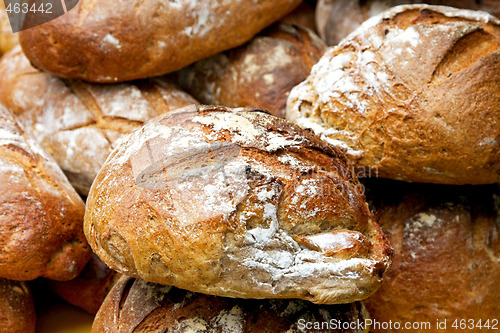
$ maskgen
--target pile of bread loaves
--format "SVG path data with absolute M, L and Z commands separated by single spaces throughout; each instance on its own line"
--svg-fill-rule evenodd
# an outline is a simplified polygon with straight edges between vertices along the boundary
M 246 1 L 80 0 L 76 7 L 58 18 L 15 35 L 9 34 L 5 8 L 0 8 L 0 95 L 0 332 L 35 332 L 36 315 L 31 288 L 44 286 L 95 316 L 92 332 L 375 332 L 460 330 L 470 332 L 500 328 L 500 26 L 498 1 L 395 1 L 300 0 Z

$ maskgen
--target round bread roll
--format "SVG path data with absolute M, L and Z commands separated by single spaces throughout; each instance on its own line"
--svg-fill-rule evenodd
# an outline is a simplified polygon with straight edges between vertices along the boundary
M 190 106 L 159 117 L 132 134 L 117 147 L 106 161 L 93 184 L 88 198 L 84 229 L 87 237 L 96 254 L 110 267 L 125 274 L 152 282 L 171 285 L 192 291 L 222 296 L 245 298 L 297 298 L 319 303 L 348 303 L 366 298 L 376 290 L 390 264 L 391 249 L 384 235 L 372 217 L 358 181 L 341 151 L 321 141 L 318 137 L 284 120 L 255 109 L 231 109 L 222 107 Z
M 42 25 L 20 32 L 20 42 L 27 56 L 35 67 L 60 77 L 86 80 L 93 82 L 119 82 L 156 76 L 172 72 L 204 58 L 240 45 L 249 40 L 257 33 L 293 10 L 302 1 L 298 0 L 278 0 L 230 1 L 208 0 L 201 1 L 183 0 L 170 1 L 156 0 L 136 0 L 124 2 L 113 0 L 80 0 L 74 9 L 56 19 Z
M 33 138 L 56 160 L 67 176 L 71 183 L 80 194 L 87 195 L 93 180 L 118 139 L 138 128 L 147 120 L 180 107 L 198 103 L 194 98 L 182 90 L 167 78 L 157 78 L 129 83 L 110 85 L 87 84 L 79 81 L 59 79 L 41 71 L 34 69 L 19 47 L 4 56 L 0 61 L 0 102 L 9 108 L 25 131 Z
M 476 325 L 481 318 L 483 324 L 488 320 L 499 319 L 500 308 L 500 193 L 498 185 L 453 187 L 448 186 L 396 184 L 384 182 L 367 185 L 367 197 L 372 201 L 383 229 L 387 231 L 395 250 L 395 259 L 390 270 L 377 293 L 365 301 L 373 320 L 382 323 L 394 322 L 408 323 L 431 322 L 430 329 L 414 329 L 407 332 L 440 332 L 455 330 L 451 327 L 456 320 L 467 320 L 467 327 L 459 332 L 481 332 L 487 328 L 469 327 L 472 319 Z M 396 329 L 385 329 L 380 326 L 372 325 L 371 332 L 401 332 Z M 447 330 L 440 329 L 436 325 L 437 319 L 440 322 L 447 321 Z
M 217 105 L 223 105 L 231 107 L 256 107 L 265 109 L 273 115 L 284 118 L 286 109 L 286 102 L 289 92 L 293 87 L 307 78 L 313 65 L 320 59 L 326 49 L 324 42 L 310 30 L 296 26 L 281 23 L 275 25 L 263 32 L 248 43 L 242 46 L 200 61 L 182 70 L 179 74 L 179 81 L 180 85 L 204 104 Z
M 19 44 L 18 35 L 13 33 L 5 7 L 4 2 L 0 0 L 0 57 L 7 52 Z
M 335 45 L 361 25 L 366 20 L 394 6 L 406 4 L 424 4 L 449 6 L 466 9 L 486 11 L 500 18 L 500 3 L 496 0 L 394 0 L 319 0 L 317 5 L 316 14 L 317 30 L 320 35 L 328 45 Z
M 0 331 L 3 333 L 34 333 L 35 331 L 36 315 L 31 292 L 28 286 L 25 282 L 12 281 L 6 279 L 0 278 Z
M 112 270 L 100 260 L 98 256 L 93 253 L 88 262 L 78 277 L 69 281 L 58 281 L 48 280 L 46 281 L 50 289 L 66 301 L 92 314 L 96 314 L 103 302 L 106 296 L 122 275 Z
M 8 111 L 0 103 L 0 273 L 0 277 L 21 281 L 44 277 L 56 280 L 68 280 L 76 277 L 85 265 L 90 255 L 90 249 L 83 233 L 83 220 L 85 207 L 82 200 L 72 187 L 53 159 L 46 154 L 35 142 L 27 138 Z
M 287 104 L 287 118 L 303 127 L 310 128 L 328 142 L 346 148 L 348 154 L 361 171 L 368 170 L 382 177 L 408 181 L 451 184 L 484 184 L 500 182 L 500 89 L 500 21 L 486 13 L 455 9 L 448 7 L 416 5 L 395 7 L 369 20 L 336 47 L 331 47 L 313 68 L 310 77 L 291 91 Z
M 111 291 L 99 311 L 92 326 L 92 333 L 109 333 L 128 332 L 132 333 L 167 332 L 200 332 L 215 333 L 220 332 L 243 333 L 309 332 L 350 333 L 358 333 L 369 332 L 364 323 L 369 316 L 361 302 L 339 305 L 316 305 L 302 300 L 249 300 L 211 296 L 189 292 L 173 287 L 150 283 L 124 276 Z M 344 324 L 346 329 L 336 328 Z

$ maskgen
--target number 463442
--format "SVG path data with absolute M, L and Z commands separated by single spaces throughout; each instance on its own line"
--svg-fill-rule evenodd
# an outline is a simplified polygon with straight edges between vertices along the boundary
M 463 330 L 464 329 L 479 329 L 498 330 L 499 328 L 498 323 L 498 319 L 490 319 L 483 321 L 480 319 L 476 321 L 477 320 L 471 319 L 455 319 L 452 325 L 452 327 L 458 330 L 459 329 Z
M 27 3 L 21 3 L 23 4 L 17 3 L 9 3 L 6 9 L 7 14 L 8 13 L 13 13 L 17 14 L 22 13 L 26 14 L 29 13 L 39 13 L 52 14 L 52 3 L 43 3 L 43 2 L 39 4 L 33 3 L 31 6 Z

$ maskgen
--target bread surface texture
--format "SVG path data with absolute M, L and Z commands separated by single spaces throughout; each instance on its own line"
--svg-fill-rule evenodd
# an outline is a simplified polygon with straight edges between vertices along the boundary
M 0 57 L 19 44 L 18 35 L 13 33 L 5 7 L 3 0 L 0 4 Z
M 180 107 L 198 103 L 193 97 L 183 91 L 168 78 L 157 78 L 126 83 L 109 85 L 90 84 L 81 81 L 61 79 L 33 68 L 19 47 L 4 56 L 0 61 L 0 102 L 8 107 L 24 130 L 42 146 L 55 159 L 79 193 L 87 195 L 93 180 L 118 139 L 139 127 L 147 120 Z
M 341 151 L 323 142 L 309 131 L 255 109 L 235 109 L 205 106 L 189 106 L 159 117 L 133 133 L 114 150 L 97 176 L 88 196 L 84 230 L 92 248 L 105 263 L 124 274 L 193 291 L 222 296 L 246 298 L 301 298 L 317 303 L 347 303 L 366 298 L 376 290 L 390 264 L 391 248 L 369 211 L 358 181 Z
M 2 333 L 34 333 L 35 331 L 36 316 L 31 291 L 26 282 L 13 281 L 1 278 L 0 279 L 0 329 Z
M 8 111 L 0 103 L 0 277 L 15 280 L 32 280 L 38 277 L 44 277 L 57 280 L 68 280 L 77 276 L 89 258 L 90 249 L 83 233 L 84 204 L 53 159 L 49 156 L 33 141 L 27 137 Z
M 93 82 L 120 82 L 156 76 L 172 72 L 201 59 L 242 44 L 250 39 L 261 30 L 278 20 L 290 12 L 299 4 L 300 0 L 268 0 L 244 1 L 209 0 L 198 1 L 188 0 L 173 1 L 153 0 L 113 1 L 81 0 L 70 12 L 48 23 L 20 32 L 20 42 L 29 59 L 36 67 L 60 77 L 82 79 Z
M 316 305 L 306 301 L 296 300 L 253 300 L 218 297 L 190 292 L 173 287 L 150 283 L 141 280 L 128 277 L 123 277 L 111 291 L 97 315 L 92 327 L 92 333 L 102 333 L 129 332 L 133 333 L 148 332 L 200 332 L 215 333 L 219 332 L 246 333 L 302 332 L 357 333 L 369 332 L 362 329 L 350 329 L 344 330 L 332 328 L 323 324 L 322 329 L 307 329 L 305 323 L 330 323 L 332 319 L 341 322 L 364 322 L 369 316 L 361 302 L 338 305 Z
M 329 48 L 321 60 L 313 67 L 310 77 L 291 91 L 287 104 L 287 119 L 312 130 L 329 142 L 345 148 L 357 166 L 377 171 L 380 177 L 415 182 L 454 184 L 486 184 L 500 181 L 500 89 L 500 21 L 485 12 L 462 10 L 441 6 L 409 5 L 395 7 L 370 19 L 337 46 Z

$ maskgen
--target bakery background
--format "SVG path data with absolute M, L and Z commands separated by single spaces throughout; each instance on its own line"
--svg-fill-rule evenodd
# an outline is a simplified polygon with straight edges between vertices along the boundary
M 116 3 L 83 1 L 68 15 L 21 35 L 23 53 L 1 8 L 0 60 L 1 144 L 0 153 L 2 186 L 0 192 L 2 240 L 1 244 L 0 328 L 6 332 L 90 332 L 97 311 L 93 332 L 124 330 L 150 332 L 160 329 L 214 331 L 301 331 L 300 322 L 328 322 L 332 319 L 348 322 L 370 318 L 381 324 L 370 328 L 374 332 L 398 331 L 382 323 L 431 323 L 430 329 L 420 327 L 409 331 L 438 331 L 436 321 L 447 322 L 447 330 L 478 332 L 499 327 L 499 173 L 500 26 L 497 18 L 500 12 L 499 1 L 429 1 L 431 5 L 450 5 L 475 11 L 464 11 L 441 7 L 391 7 L 409 2 L 387 1 L 278 1 L 240 10 L 247 5 L 227 2 L 214 11 L 210 2 L 179 2 L 186 20 L 175 20 L 179 8 L 166 6 L 154 11 L 155 0 L 134 9 L 152 17 L 148 22 L 137 20 L 129 8 L 116 8 Z M 244 300 L 198 294 L 130 278 L 111 270 L 87 245 L 83 231 L 84 200 L 110 153 L 125 142 L 128 135 L 151 119 L 193 104 L 222 105 L 228 107 L 258 107 L 315 132 L 327 144 L 342 148 L 352 164 L 352 173 L 359 176 L 369 172 L 381 178 L 361 179 L 368 203 L 395 250 L 392 264 L 376 293 L 364 301 L 342 305 L 316 305 L 308 301 Z M 77 37 L 57 25 L 86 25 L 95 32 Z M 349 248 L 349 254 L 361 259 L 361 250 Z M 308 331 L 336 332 L 334 328 L 312 329 Z M 105 253 L 93 237 L 93 248 Z M 65 305 L 58 296 L 83 310 Z M 233 123 L 226 130 L 242 130 Z M 104 247 L 121 247 L 112 241 Z M 380 17 L 364 22 L 387 9 Z M 311 187 L 303 187 L 311 195 Z

